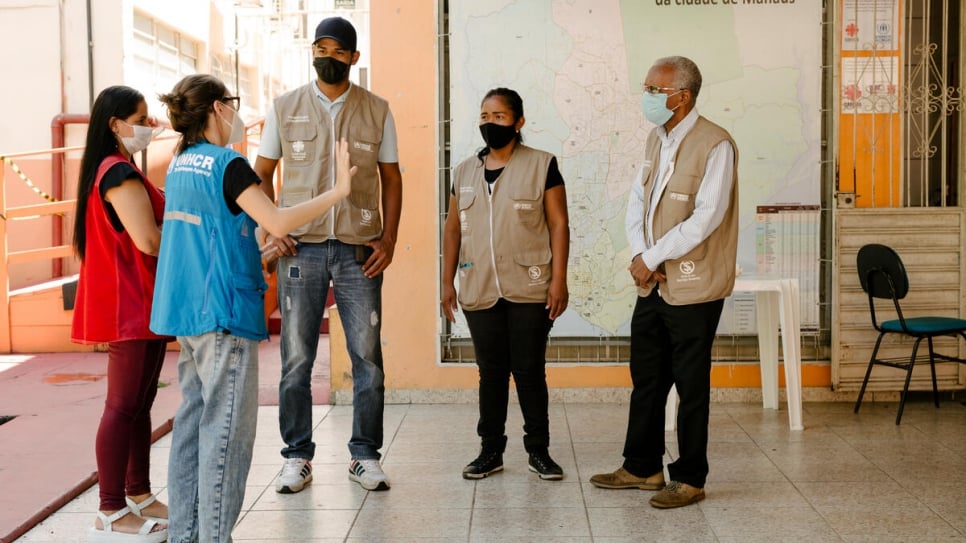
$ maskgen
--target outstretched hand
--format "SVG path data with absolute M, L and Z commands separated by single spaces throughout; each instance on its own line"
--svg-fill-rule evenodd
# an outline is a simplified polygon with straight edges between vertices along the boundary
M 350 193 L 351 189 L 351 178 L 355 175 L 358 170 L 358 166 L 351 166 L 347 140 L 344 138 L 337 143 L 336 150 L 336 183 L 334 189 L 337 195 L 344 197 Z

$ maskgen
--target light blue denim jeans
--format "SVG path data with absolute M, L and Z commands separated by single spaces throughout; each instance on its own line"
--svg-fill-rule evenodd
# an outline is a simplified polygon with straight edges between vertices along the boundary
M 175 418 L 169 462 L 168 488 L 169 498 L 169 543 L 223 543 L 232 541 L 231 532 L 239 516 L 243 501 L 255 437 L 258 402 L 257 342 L 225 333 L 213 332 L 197 336 L 177 337 L 182 349 L 178 363 L 179 381 L 183 399 Z
M 282 374 L 279 387 L 279 421 L 281 437 L 287 445 L 281 451 L 282 457 L 313 459 L 316 446 L 312 439 L 312 412 L 311 377 L 330 280 L 334 289 L 334 296 L 345 335 L 352 368 L 353 390 L 353 419 L 352 434 L 348 446 L 352 459 L 379 459 L 383 440 L 384 376 L 380 339 L 381 327 L 381 297 L 382 275 L 369 279 L 362 272 L 361 265 L 356 262 L 356 246 L 332 240 L 320 243 L 299 243 L 296 256 L 281 258 L 278 268 L 278 294 L 281 317 L 281 350 Z M 364 256 L 372 253 L 367 247 Z

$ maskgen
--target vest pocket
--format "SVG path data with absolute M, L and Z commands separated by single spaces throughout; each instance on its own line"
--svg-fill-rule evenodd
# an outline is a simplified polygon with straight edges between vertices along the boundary
M 353 231 L 358 236 L 362 238 L 371 239 L 379 235 L 382 230 L 381 219 L 379 211 L 379 203 L 378 192 L 358 192 L 353 190 L 346 199 L 347 205 L 342 207 L 349 215 Z
M 354 177 L 352 183 L 352 192 L 377 192 L 379 183 L 378 168 L 378 158 L 382 133 L 371 129 L 350 127 L 347 138 L 350 158 L 350 164 L 359 168 L 359 174 Z M 335 145 L 342 136 L 336 136 Z
M 265 285 L 263 279 L 239 273 L 234 275 L 231 284 L 233 301 L 230 306 L 231 314 L 232 328 L 252 334 L 257 333 L 260 328 L 261 320 L 264 313 L 264 297 Z
M 307 189 L 285 191 L 284 186 L 279 201 L 279 206 L 284 208 L 293 206 L 308 201 L 314 197 L 314 191 Z M 307 233 L 315 225 L 319 222 L 319 218 L 315 218 L 304 225 L 298 227 L 289 233 L 290 236 L 297 238 Z
M 318 143 L 316 123 L 304 122 L 299 123 L 283 123 L 280 131 L 281 141 L 283 148 L 283 156 L 293 163 L 302 164 L 316 160 Z
M 521 285 L 533 286 L 549 284 L 552 274 L 552 270 L 551 266 L 552 254 L 550 248 L 542 248 L 542 249 L 518 251 L 514 254 L 514 260 L 517 265 L 519 270 L 523 273 Z
M 696 192 L 681 192 L 675 186 L 669 185 L 665 190 L 656 213 L 654 216 L 655 222 L 655 236 L 662 235 L 691 216 L 695 208 Z
M 462 192 L 457 195 L 457 204 L 461 235 L 464 239 L 460 246 L 465 246 L 467 236 L 471 233 L 471 224 L 472 218 L 468 215 L 475 202 L 476 198 L 476 191 L 470 191 L 468 192 Z
M 537 229 L 545 222 L 545 218 L 543 202 L 543 193 L 544 187 L 533 184 L 522 184 L 514 187 L 512 192 L 511 192 L 513 215 L 518 223 L 528 229 Z
M 383 132 L 364 128 L 356 129 L 350 128 L 348 138 L 350 158 L 353 164 L 358 164 L 375 165 L 378 161 L 378 156 Z
M 667 261 L 662 265 L 666 274 L 669 287 L 677 299 L 693 299 L 698 296 L 704 295 L 710 284 L 711 274 L 715 272 L 709 268 L 710 262 L 708 255 L 708 243 L 702 243 L 690 252 L 680 258 Z
M 458 210 L 466 210 L 472 206 L 476 198 L 476 191 L 469 191 L 467 192 L 461 192 L 458 196 Z
M 351 192 L 345 201 L 350 205 L 344 206 L 349 215 L 353 231 L 360 237 L 370 239 L 379 235 L 382 230 L 381 218 L 379 213 L 380 195 L 379 177 L 376 173 L 378 169 L 378 156 L 381 140 L 381 131 L 376 131 L 364 126 L 358 128 L 350 126 L 347 139 L 349 148 L 350 164 L 359 168 L 359 172 L 365 175 L 356 175 L 353 179 Z
M 488 275 L 491 282 L 493 277 L 485 273 L 486 264 L 481 263 L 467 262 L 461 249 L 457 273 L 458 300 L 461 306 L 466 307 L 474 308 L 480 303 L 483 293 L 485 280 Z

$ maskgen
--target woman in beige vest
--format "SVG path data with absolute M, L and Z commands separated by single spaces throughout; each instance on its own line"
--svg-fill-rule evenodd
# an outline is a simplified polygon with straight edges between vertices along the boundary
M 567 264 L 569 249 L 569 226 L 564 183 L 553 155 L 523 145 L 520 130 L 525 123 L 522 100 L 514 90 L 499 88 L 488 91 L 481 104 L 480 131 L 486 146 L 477 155 L 467 158 L 454 169 L 452 194 L 444 230 L 442 312 L 453 323 L 458 298 L 453 283 L 458 270 L 460 286 L 458 300 L 463 309 L 475 349 L 480 376 L 478 433 L 483 444 L 479 456 L 462 470 L 465 479 L 480 479 L 503 469 L 509 378 L 512 373 L 524 419 L 524 446 L 529 455 L 528 468 L 544 480 L 562 480 L 564 471 L 549 456 L 548 392 L 545 373 L 547 336 L 555 319 L 562 314 L 568 305 Z

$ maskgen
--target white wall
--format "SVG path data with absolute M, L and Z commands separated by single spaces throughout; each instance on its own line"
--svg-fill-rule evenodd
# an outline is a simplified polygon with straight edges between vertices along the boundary
M 0 155 L 50 147 L 50 120 L 61 111 L 60 53 L 59 9 L 57 0 L 36 0 L 30 1 L 6 0 L 0 8 L 0 70 L 3 74 L 0 90 L 0 104 L 4 104 L 4 111 L 0 121 Z

